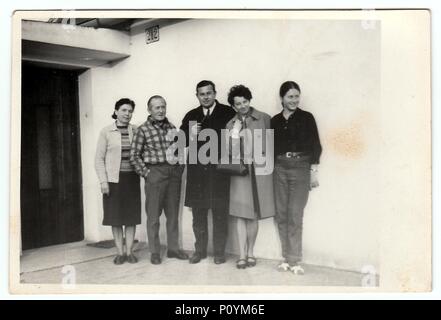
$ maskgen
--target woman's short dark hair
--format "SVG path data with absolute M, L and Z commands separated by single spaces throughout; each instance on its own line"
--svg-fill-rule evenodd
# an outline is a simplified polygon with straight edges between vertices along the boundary
M 135 108 L 135 102 L 127 98 L 121 98 L 115 103 L 115 107 L 114 109 L 115 111 L 119 110 L 120 107 L 125 104 L 128 104 L 132 106 L 132 110 L 136 109 Z M 114 119 L 117 119 L 115 112 L 114 112 L 111 117 Z
M 281 98 L 283 98 L 287 92 L 291 89 L 296 89 L 300 93 L 301 91 L 299 86 L 296 82 L 292 81 L 286 81 L 281 85 L 279 93 Z
M 234 85 L 230 90 L 228 94 L 228 102 L 232 107 L 234 104 L 234 97 L 242 97 L 250 101 L 252 99 L 252 95 L 250 89 L 243 85 Z

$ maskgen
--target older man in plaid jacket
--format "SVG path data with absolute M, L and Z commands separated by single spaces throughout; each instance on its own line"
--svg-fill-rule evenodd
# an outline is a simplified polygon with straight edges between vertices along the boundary
M 170 131 L 176 130 L 175 126 L 169 122 L 166 116 L 166 101 L 162 96 L 154 95 L 148 101 L 148 110 L 150 114 L 147 119 L 138 129 L 132 143 L 130 161 L 139 175 L 145 178 L 145 205 L 147 216 L 147 232 L 149 248 L 151 252 L 151 264 L 161 264 L 159 231 L 160 223 L 160 216 L 163 210 L 166 216 L 167 242 L 167 257 L 184 260 L 188 259 L 187 253 L 179 249 L 179 206 L 182 174 L 184 169 L 184 165 L 173 164 L 177 161 L 170 161 L 174 156 L 169 147 L 174 142 L 170 137 Z

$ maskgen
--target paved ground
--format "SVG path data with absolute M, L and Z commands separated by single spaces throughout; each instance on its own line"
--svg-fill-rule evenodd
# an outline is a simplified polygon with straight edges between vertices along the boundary
M 363 275 L 359 273 L 309 265 L 304 266 L 306 274 L 302 276 L 296 276 L 289 272 L 278 272 L 277 267 L 278 261 L 273 260 L 259 259 L 256 267 L 239 270 L 235 267 L 236 256 L 228 256 L 227 264 L 215 265 L 211 256 L 196 265 L 191 265 L 187 262 L 163 257 L 163 263 L 159 265 L 152 265 L 149 260 L 150 255 L 143 242 L 139 244 L 136 254 L 139 259 L 137 264 L 124 264 L 116 267 L 112 262 L 114 255 L 114 248 L 106 249 L 89 247 L 83 242 L 77 243 L 24 251 L 21 260 L 21 282 L 37 284 L 60 284 L 64 275 L 62 270 L 65 265 L 71 265 L 75 268 L 77 284 L 112 284 L 155 285 L 230 285 L 238 286 L 245 285 L 322 286 L 341 286 L 360 287 Z

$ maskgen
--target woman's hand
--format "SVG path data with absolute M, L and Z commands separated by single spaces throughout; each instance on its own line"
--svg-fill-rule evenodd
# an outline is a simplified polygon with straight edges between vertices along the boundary
M 196 136 L 200 133 L 201 129 L 201 123 L 197 123 L 191 127 L 190 132 L 191 136 L 194 137 Z
M 311 189 L 315 188 L 319 186 L 318 175 L 318 171 L 317 166 L 313 165 L 312 164 L 310 175 L 311 173 L 310 182 L 310 189 Z
M 108 182 L 104 182 L 102 183 L 101 184 L 101 190 L 102 194 L 109 195 L 110 191 L 109 189 L 109 185 Z
M 232 138 L 236 139 L 239 138 L 240 131 L 242 128 L 242 122 L 240 120 L 236 120 L 233 125 L 233 127 L 231 133 Z

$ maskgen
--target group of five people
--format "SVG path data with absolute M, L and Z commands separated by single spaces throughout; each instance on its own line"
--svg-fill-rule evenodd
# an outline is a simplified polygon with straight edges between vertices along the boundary
M 238 157 L 246 160 L 247 175 L 226 175 L 217 165 L 222 156 L 222 148 L 215 148 L 214 161 L 186 161 L 187 175 L 184 205 L 191 208 L 193 217 L 193 230 L 195 238 L 195 252 L 189 257 L 179 246 L 179 210 L 181 190 L 181 181 L 185 165 L 176 161 L 171 161 L 170 147 L 174 142 L 169 133 L 178 129 L 166 118 L 166 101 L 162 96 L 154 95 L 147 102 L 149 117 L 139 128 L 129 124 L 136 104 L 127 97 L 116 102 L 113 115 L 115 122 L 102 130 L 99 137 L 95 160 L 95 165 L 103 196 L 104 225 L 111 226 L 118 253 L 114 260 L 114 264 L 134 263 L 138 261 L 133 252 L 133 247 L 136 225 L 141 223 L 140 177 L 145 178 L 145 209 L 147 216 L 147 235 L 152 264 L 161 264 L 159 230 L 161 213 L 166 215 L 167 247 L 167 257 L 187 260 L 194 265 L 207 257 L 208 235 L 208 211 L 212 211 L 214 263 L 221 264 L 226 261 L 225 252 L 228 233 L 229 215 L 234 217 L 239 249 L 239 258 L 236 262 L 236 267 L 242 269 L 256 265 L 254 247 L 258 232 L 258 219 L 274 217 L 278 227 L 284 261 L 277 267 L 283 270 L 301 274 L 305 271 L 300 265 L 302 254 L 303 213 L 310 189 L 318 186 L 317 169 L 322 149 L 315 120 L 312 114 L 299 108 L 301 91 L 297 83 L 290 81 L 282 83 L 279 93 L 283 110 L 273 118 L 251 106 L 252 92 L 243 85 L 232 86 L 228 95 L 229 107 L 216 101 L 216 87 L 212 81 L 204 80 L 196 85 L 196 95 L 200 105 L 186 114 L 179 129 L 184 134 L 187 148 L 193 141 L 197 148 L 188 152 L 199 152 L 205 145 L 197 136 L 205 129 L 215 130 L 218 145 L 222 146 L 223 130 L 229 131 L 230 153 L 239 150 Z M 274 167 L 262 172 L 264 165 L 255 159 L 256 137 L 253 133 L 258 131 L 265 137 L 267 131 L 271 132 L 269 141 L 264 138 L 258 149 L 266 158 L 274 162 Z

